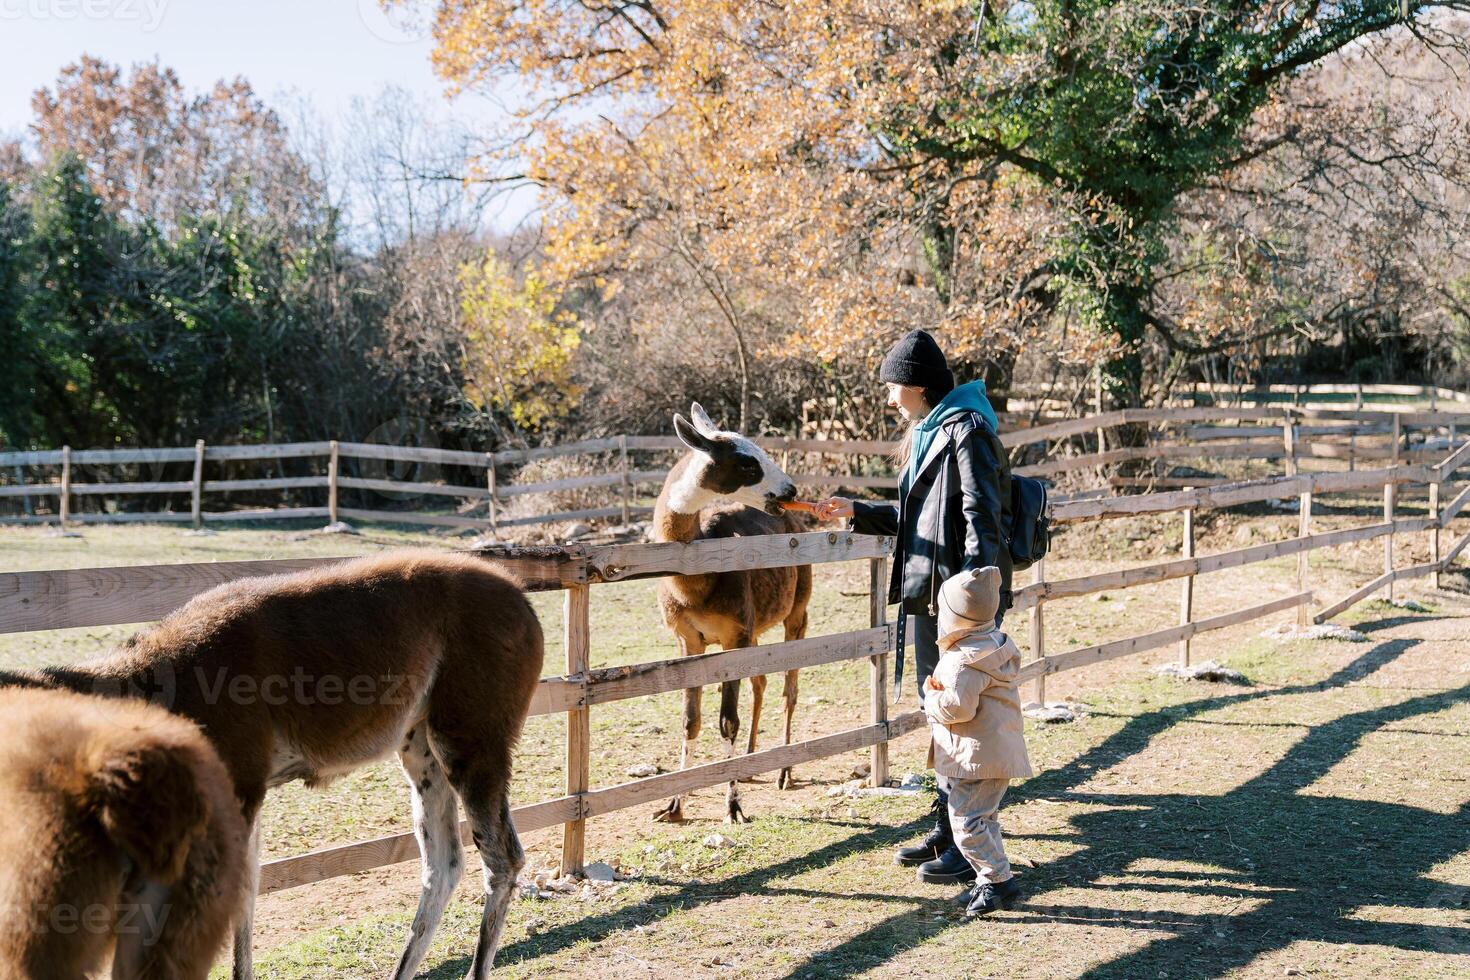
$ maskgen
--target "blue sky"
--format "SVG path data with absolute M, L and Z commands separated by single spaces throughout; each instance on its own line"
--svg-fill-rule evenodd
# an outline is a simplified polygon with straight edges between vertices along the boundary
M 59 69 L 86 52 L 126 66 L 156 59 L 176 70 L 187 89 L 202 89 L 222 77 L 245 76 L 269 103 L 292 92 L 309 96 L 319 111 L 329 116 L 344 110 L 353 95 L 371 96 L 389 82 L 442 100 L 443 87 L 429 65 L 431 42 L 418 30 L 402 28 L 381 11 L 373 0 L 7 0 L 0 0 L 0 133 L 16 135 L 28 124 L 30 93 L 54 80 Z M 493 111 L 484 99 L 461 99 L 454 111 L 481 117 Z

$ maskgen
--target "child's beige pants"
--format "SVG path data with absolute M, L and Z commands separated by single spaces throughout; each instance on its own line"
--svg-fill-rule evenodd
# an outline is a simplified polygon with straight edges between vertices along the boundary
M 955 844 L 977 873 L 980 880 L 996 884 L 1012 878 L 1012 871 L 1004 850 L 997 814 L 1000 804 L 1009 784 L 1009 779 L 963 779 L 950 777 L 944 780 L 947 784 L 949 817 Z

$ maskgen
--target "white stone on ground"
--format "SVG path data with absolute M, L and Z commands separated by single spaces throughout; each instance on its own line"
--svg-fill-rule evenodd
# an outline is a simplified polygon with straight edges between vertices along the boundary
M 1202 663 L 1186 666 L 1175 663 L 1167 663 L 1154 668 L 1154 673 L 1165 676 L 1170 676 L 1188 680 L 1198 680 L 1211 682 L 1243 684 L 1248 682 L 1244 675 L 1237 671 L 1209 660 Z
M 1081 713 L 1077 705 L 1066 702 L 1057 702 L 1044 705 L 1032 701 L 1023 707 L 1023 713 L 1025 717 L 1047 724 L 1068 723 L 1077 720 Z
M 656 765 L 645 763 L 631 766 L 627 771 L 628 776 L 636 778 L 643 778 L 653 776 L 658 774 L 660 770 Z
M 1369 639 L 1365 633 L 1333 623 L 1314 624 L 1303 628 L 1291 623 L 1284 623 L 1260 632 L 1260 637 L 1278 642 L 1288 642 L 1300 640 L 1333 640 L 1347 642 L 1365 642 Z
M 318 533 L 323 534 L 338 534 L 357 535 L 359 532 L 351 525 L 343 521 L 335 521 L 319 529 Z

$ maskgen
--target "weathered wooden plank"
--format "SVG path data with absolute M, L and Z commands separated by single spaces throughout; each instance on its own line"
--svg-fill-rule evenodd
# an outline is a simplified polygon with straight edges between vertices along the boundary
M 1365 585 L 1312 616 L 1315 623 L 1321 624 L 1394 582 L 1427 574 L 1445 566 L 1451 558 L 1437 562 L 1432 562 L 1391 570 L 1380 575 Z
M 487 462 L 485 452 L 440 449 L 432 447 L 418 447 L 348 442 L 338 442 L 338 451 L 343 456 L 389 461 L 436 463 L 478 468 L 486 467 Z
M 891 626 L 710 653 L 655 662 L 599 669 L 588 672 L 586 701 L 591 705 L 682 690 L 727 681 L 873 656 L 886 650 L 895 637 Z
M 1439 481 L 1447 481 L 1451 479 L 1456 470 L 1465 464 L 1470 454 L 1470 439 L 1452 452 L 1436 467 Z
M 339 476 L 337 483 L 340 487 L 399 493 L 446 496 L 459 498 L 486 499 L 490 496 L 487 488 L 392 480 Z M 507 488 L 501 488 L 501 496 L 507 495 Z
M 447 515 L 429 515 L 398 511 L 339 508 L 338 513 L 341 518 L 413 525 L 478 528 L 485 528 L 487 521 L 483 518 L 470 518 Z M 346 478 L 340 481 L 345 487 Z
M 72 463 L 77 464 L 163 463 L 168 462 L 192 462 L 196 450 L 190 447 L 109 449 L 73 450 L 71 454 Z
M 898 484 L 898 475 L 870 476 L 852 476 L 839 474 L 821 475 L 806 475 L 790 474 L 791 480 L 799 486 L 810 486 L 828 487 L 837 486 L 885 489 L 896 489 Z
M 1131 447 L 1072 457 L 1066 457 L 1042 463 L 1016 467 L 1012 472 L 1037 477 L 1137 460 L 1191 458 L 1244 458 L 1267 459 L 1279 458 L 1284 452 L 1277 440 L 1256 440 L 1242 443 L 1195 445 L 1160 445 Z
M 1046 675 L 1074 669 L 1171 645 L 1201 633 L 1243 623 L 1310 602 L 1311 593 L 1299 593 L 1291 596 L 1187 624 L 1072 651 L 1025 664 L 1018 673 L 1017 684 Z
M 1441 511 L 1439 521 L 1441 527 L 1447 526 L 1464 508 L 1470 500 L 1470 486 L 1467 486 Z
M 498 488 L 498 494 L 501 499 L 522 495 L 546 493 L 578 489 L 618 486 L 624 481 L 621 472 L 586 475 L 533 484 L 501 484 Z
M 623 544 L 591 549 L 588 558 L 594 580 L 608 582 L 668 574 L 693 575 L 758 568 L 779 568 L 810 564 L 886 557 L 892 553 L 893 538 L 834 531 L 783 535 L 707 539 L 684 543 Z
M 1470 544 L 1470 533 L 1467 533 L 1458 540 L 1445 555 L 1440 562 L 1442 569 L 1448 569 L 1461 552 Z
M 0 498 L 31 497 L 58 496 L 61 491 L 61 483 L 52 483 L 30 484 L 0 487 Z
M 328 478 L 323 476 L 227 480 L 205 480 L 203 488 L 203 492 L 226 492 L 305 488 L 322 488 L 328 486 Z
M 664 787 L 671 777 L 679 777 L 680 793 L 730 781 L 732 770 L 741 778 L 864 747 L 877 741 L 890 740 L 926 726 L 922 712 L 912 712 L 884 723 L 760 752 L 589 793 L 563 797 L 513 809 L 512 816 L 518 833 L 522 834 L 672 795 Z M 331 848 L 266 863 L 261 868 L 260 892 L 268 893 L 413 860 L 419 855 L 413 835 L 405 833 Z M 470 843 L 468 822 L 460 823 L 461 843 Z
M 279 444 L 231 446 L 215 445 L 206 446 L 205 461 L 280 459 L 323 456 L 330 451 L 330 441 L 317 441 Z
M 146 622 L 159 619 L 198 594 L 223 583 L 246 577 L 304 570 L 344 559 L 313 558 L 131 566 L 47 571 L 0 573 L 0 633 Z
M 551 513 L 518 518 L 499 517 L 497 526 L 525 526 L 550 523 L 559 523 L 580 520 L 620 517 L 622 513 L 621 506 L 608 507 Z M 650 513 L 653 509 L 646 507 L 632 507 L 630 513 L 639 516 Z M 504 493 L 503 486 L 500 492 Z
M 180 482 L 135 482 L 113 483 L 71 483 L 70 493 L 77 496 L 116 496 L 136 494 L 175 493 L 187 493 L 193 490 L 192 480 Z
M 842 455 L 891 455 L 897 443 L 884 440 L 831 440 L 804 438 L 770 437 L 758 437 L 752 441 L 763 448 L 793 452 L 827 453 Z
M 20 451 L 0 452 L 0 466 L 10 467 L 19 466 L 60 465 L 62 458 L 62 450 L 42 450 L 40 451 Z
M 73 513 L 68 516 L 69 521 L 85 524 L 163 523 L 185 522 L 192 519 L 189 513 L 159 512 Z
M 494 461 L 498 464 L 523 463 L 541 459 L 596 453 L 602 453 L 618 451 L 620 447 L 618 438 L 614 437 L 580 441 L 563 445 L 525 450 L 502 450 L 494 453 Z M 633 448 L 634 439 L 629 437 L 629 447 Z M 666 440 L 677 444 L 677 439 Z
M 590 817 L 728 782 L 867 747 L 923 726 L 925 722 L 921 712 L 913 712 L 883 724 L 877 724 L 761 751 L 590 792 L 585 795 L 585 811 Z
M 249 576 L 283 574 L 341 561 L 346 557 L 128 566 L 100 568 L 0 573 L 0 633 L 146 622 L 161 618 L 199 593 L 220 584 Z M 522 582 L 528 591 L 550 591 L 587 581 L 581 557 L 547 549 L 503 549 L 467 552 L 499 564 Z M 190 514 L 175 515 L 189 521 Z
M 1050 513 L 1053 522 L 1060 523 L 1152 513 L 1161 513 L 1188 508 L 1223 507 L 1294 496 L 1310 491 L 1319 494 L 1380 487 L 1387 481 L 1398 483 L 1428 483 L 1433 477 L 1433 467 L 1404 465 L 1373 470 L 1307 474 L 1279 477 L 1166 493 L 1131 496 L 1114 496 L 1072 501 L 1052 506 Z
M 420 856 L 413 833 L 403 833 L 362 842 L 332 847 L 302 855 L 267 862 L 261 866 L 260 893 L 265 894 L 413 860 Z M 512 809 L 512 818 L 518 833 L 524 834 L 575 819 L 580 801 L 564 797 Z M 472 844 L 470 826 L 466 820 L 459 824 L 462 844 Z
M 209 512 L 203 512 L 202 517 L 205 522 L 225 523 L 231 522 L 262 520 L 311 519 L 327 516 L 327 509 L 320 507 L 300 507 L 298 508 L 266 508 Z
M 1433 524 L 1432 519 L 1414 518 L 1339 530 L 1263 544 L 1210 555 L 1179 559 L 1074 578 L 1049 581 L 1040 586 L 1032 585 L 1016 591 L 1012 608 L 1021 611 L 1041 602 L 1081 596 L 1203 574 L 1358 541 L 1369 540 L 1395 533 L 1407 533 L 1424 530 Z

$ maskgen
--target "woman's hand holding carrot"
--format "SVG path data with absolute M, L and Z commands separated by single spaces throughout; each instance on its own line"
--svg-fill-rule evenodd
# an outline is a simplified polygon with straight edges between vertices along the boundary
M 854 514 L 853 501 L 848 498 L 834 496 L 820 502 L 816 506 L 816 516 L 823 521 L 831 521 L 851 518 Z

